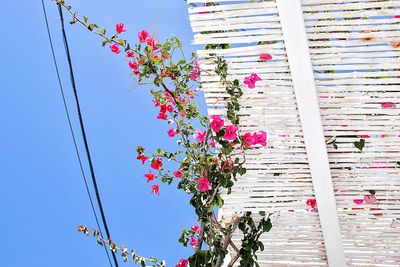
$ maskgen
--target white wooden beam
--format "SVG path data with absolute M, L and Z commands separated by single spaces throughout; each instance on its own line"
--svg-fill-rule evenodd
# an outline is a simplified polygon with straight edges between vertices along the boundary
M 304 23 L 303 12 L 300 0 L 277 0 L 277 5 L 283 33 L 292 79 L 297 101 L 300 119 L 302 127 L 309 163 L 318 209 L 328 261 L 329 267 L 341 267 L 346 266 L 338 216 L 325 140 L 316 90 L 307 37 Z

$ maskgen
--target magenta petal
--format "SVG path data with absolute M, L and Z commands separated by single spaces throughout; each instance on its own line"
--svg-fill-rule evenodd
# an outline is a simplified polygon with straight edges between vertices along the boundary
M 353 202 L 358 205 L 359 205 L 363 204 L 364 200 L 362 199 L 354 199 Z

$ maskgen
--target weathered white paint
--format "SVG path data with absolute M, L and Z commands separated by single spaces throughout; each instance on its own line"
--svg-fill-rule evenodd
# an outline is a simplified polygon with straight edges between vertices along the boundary
M 326 146 L 323 130 L 320 111 L 311 61 L 304 21 L 302 8 L 300 0 L 277 0 L 277 5 L 285 44 L 296 97 L 303 134 L 317 203 L 322 230 L 329 266 L 334 267 L 341 267 L 346 266 L 338 216 Z

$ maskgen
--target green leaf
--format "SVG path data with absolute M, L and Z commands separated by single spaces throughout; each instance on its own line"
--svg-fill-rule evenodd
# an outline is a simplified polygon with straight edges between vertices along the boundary
M 355 141 L 354 144 L 355 147 L 361 151 L 359 152 L 362 152 L 365 145 L 365 139 L 360 139 L 359 141 Z
M 86 24 L 88 21 L 88 17 L 84 16 L 83 15 L 83 19 Z
M 104 28 L 100 28 L 98 31 L 99 34 L 101 35 L 105 35 L 106 31 Z

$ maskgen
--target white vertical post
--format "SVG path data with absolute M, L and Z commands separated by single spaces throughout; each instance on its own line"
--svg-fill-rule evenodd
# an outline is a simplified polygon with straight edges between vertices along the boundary
M 328 261 L 329 267 L 341 267 L 346 266 L 338 216 L 337 211 L 329 164 L 317 95 L 310 54 L 304 21 L 302 8 L 300 0 L 277 0 L 277 5 L 283 33 L 284 41 L 286 48 L 290 70 L 292 75 L 293 86 L 295 91 L 298 107 L 309 163 L 318 209 Z

